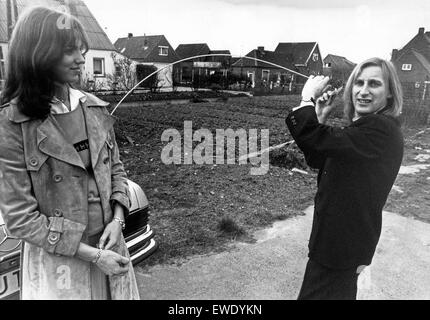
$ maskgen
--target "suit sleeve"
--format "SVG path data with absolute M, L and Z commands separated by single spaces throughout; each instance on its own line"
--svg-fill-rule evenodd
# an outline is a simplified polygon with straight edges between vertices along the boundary
M 294 139 L 307 158 L 315 165 L 318 165 L 328 157 L 336 158 L 355 159 L 375 159 L 381 156 L 390 140 L 390 129 L 384 116 L 378 115 L 370 115 L 361 118 L 348 127 L 342 128 L 327 126 L 319 123 L 313 106 L 308 106 L 297 110 L 289 114 L 286 120 L 287 125 Z

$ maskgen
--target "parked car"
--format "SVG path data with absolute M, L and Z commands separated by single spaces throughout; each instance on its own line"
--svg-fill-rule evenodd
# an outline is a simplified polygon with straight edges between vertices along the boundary
M 126 228 L 123 232 L 127 245 L 133 265 L 136 265 L 151 255 L 157 248 L 157 244 L 154 238 L 154 233 L 149 224 L 149 204 L 146 196 L 140 186 L 128 179 L 128 183 L 131 196 L 131 202 L 130 213 L 126 220 Z M 15 300 L 19 299 L 20 278 L 20 252 L 22 242 L 18 239 L 11 237 L 8 233 L 0 214 L 0 300 Z

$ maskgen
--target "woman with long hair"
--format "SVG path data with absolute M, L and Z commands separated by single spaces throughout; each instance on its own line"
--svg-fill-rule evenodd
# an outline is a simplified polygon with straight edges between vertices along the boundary
M 0 210 L 10 234 L 23 240 L 21 271 L 21 299 L 139 299 L 135 275 L 125 243 L 122 231 L 130 203 L 126 176 L 113 130 L 114 118 L 110 116 L 106 108 L 107 104 L 93 95 L 74 89 L 73 84 L 79 82 L 85 54 L 88 50 L 88 38 L 80 22 L 71 15 L 45 7 L 34 7 L 21 15 L 14 29 L 9 49 L 6 81 L 0 111 Z

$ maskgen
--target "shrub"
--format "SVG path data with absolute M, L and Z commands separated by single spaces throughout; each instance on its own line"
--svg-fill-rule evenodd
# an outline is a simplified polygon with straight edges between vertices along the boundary
M 218 229 L 224 233 L 235 236 L 243 235 L 245 233 L 244 229 L 237 224 L 232 218 L 228 217 L 224 217 L 219 221 L 218 225 Z

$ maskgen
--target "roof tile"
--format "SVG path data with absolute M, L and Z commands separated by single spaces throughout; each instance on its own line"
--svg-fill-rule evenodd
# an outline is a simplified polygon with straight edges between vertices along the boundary
M 210 54 L 211 52 L 208 45 L 205 43 L 197 43 L 195 44 L 180 44 L 175 50 L 178 55 L 181 59 L 183 59 L 200 55 Z
M 178 56 L 167 40 L 164 35 L 158 35 L 148 36 L 144 35 L 146 36 L 142 36 L 127 38 L 119 38 L 114 44 L 117 50 L 117 51 L 131 59 L 141 62 L 148 62 L 171 63 L 180 60 Z M 168 56 L 158 56 L 158 46 L 169 46 L 169 52 Z
M 115 48 L 95 18 L 82 0 L 69 0 L 75 6 L 75 10 L 71 10 L 82 24 L 89 37 L 89 43 L 90 49 L 97 50 L 104 50 L 115 51 Z M 54 8 L 58 8 L 65 5 L 63 0 L 16 0 L 19 14 L 22 12 L 24 8 L 37 5 L 43 5 Z M 6 13 L 6 0 L 0 0 L 0 42 L 7 42 Z

